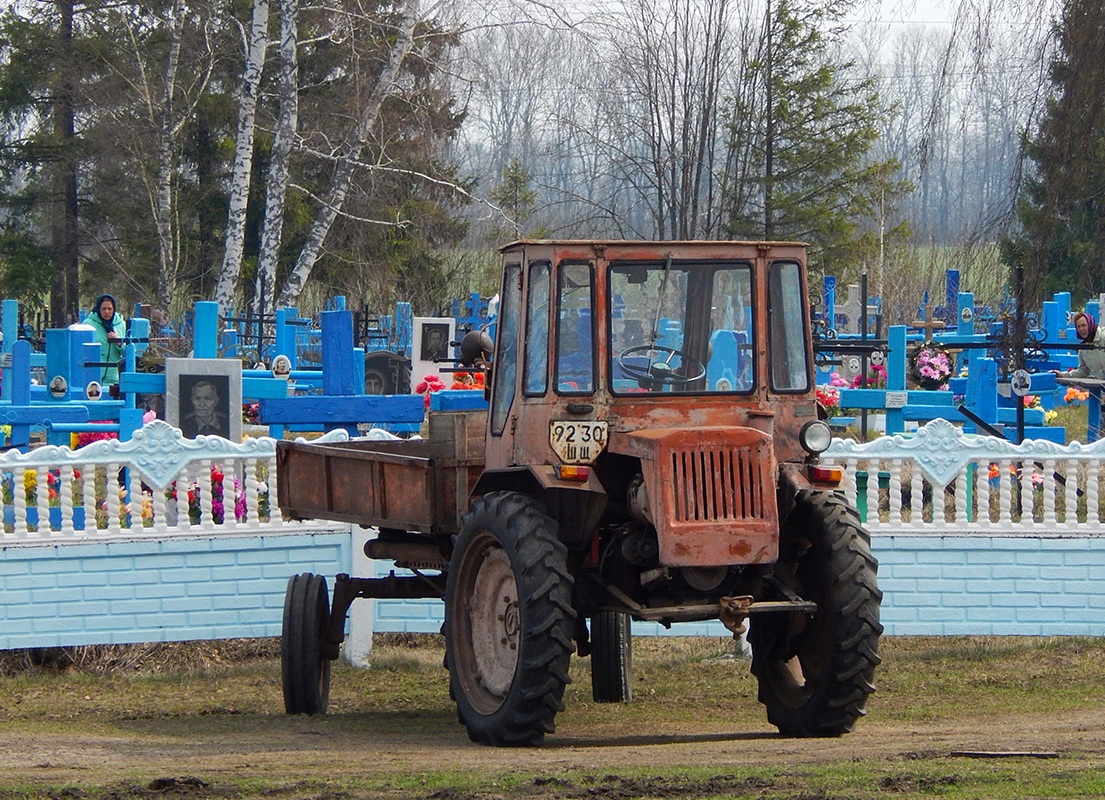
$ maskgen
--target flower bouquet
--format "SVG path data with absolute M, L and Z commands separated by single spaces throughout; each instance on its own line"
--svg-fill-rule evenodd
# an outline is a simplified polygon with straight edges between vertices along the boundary
M 1064 402 L 1071 405 L 1079 405 L 1089 400 L 1090 392 L 1074 386 L 1069 386 L 1063 398 Z
M 822 386 L 820 385 L 816 387 L 816 397 L 817 401 L 824 411 L 828 419 L 840 415 L 840 396 L 839 389 L 833 386 Z
M 886 387 L 887 379 L 887 370 L 884 364 L 874 364 L 869 366 L 866 375 L 862 374 L 857 374 L 853 379 L 851 386 L 853 388 L 882 389 Z
M 415 388 L 415 392 L 424 397 L 424 404 L 427 409 L 430 407 L 431 395 L 436 392 L 447 389 L 444 383 L 437 375 L 427 375 Z
M 928 342 L 918 349 L 911 361 L 911 374 L 920 387 L 927 390 L 939 390 L 947 388 L 947 384 L 953 373 L 953 367 L 951 358 L 944 350 L 942 346 L 932 342 Z

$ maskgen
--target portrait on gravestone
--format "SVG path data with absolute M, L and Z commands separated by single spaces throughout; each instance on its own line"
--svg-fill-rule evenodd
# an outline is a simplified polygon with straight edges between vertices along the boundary
M 272 372 L 274 377 L 284 379 L 289 379 L 292 368 L 290 359 L 287 355 L 281 354 L 273 358 L 272 367 Z
M 421 326 L 421 336 L 420 361 L 431 361 L 448 358 L 449 330 L 449 323 L 435 323 L 423 322 Z
M 215 435 L 234 441 L 240 441 L 242 433 L 241 362 L 236 359 L 166 359 L 166 421 L 180 429 L 186 438 L 194 438 L 201 435 Z

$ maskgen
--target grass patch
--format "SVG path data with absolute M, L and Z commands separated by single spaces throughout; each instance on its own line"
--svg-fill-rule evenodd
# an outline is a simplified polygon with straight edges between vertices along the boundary
M 25 653 L 4 653 L 0 697 L 0 800 L 160 798 L 317 799 L 514 800 L 518 798 L 735 798 L 829 800 L 880 798 L 1065 798 L 1105 796 L 1105 723 L 1095 722 L 1105 684 L 1105 639 L 1053 637 L 885 637 L 877 691 L 855 733 L 840 739 L 795 740 L 779 738 L 767 725 L 748 666 L 731 639 L 644 637 L 634 639 L 634 703 L 599 705 L 590 700 L 589 660 L 574 659 L 557 731 L 542 749 L 499 750 L 471 745 L 458 724 L 449 693 L 441 636 L 377 636 L 369 670 L 335 663 L 330 714 L 321 719 L 283 715 L 277 642 L 222 643 L 216 652 L 186 655 L 183 645 L 138 654 L 74 652 L 47 664 Z M 1031 751 L 1049 758 L 1002 757 L 1002 751 Z M 1084 732 L 1057 724 L 1076 715 Z

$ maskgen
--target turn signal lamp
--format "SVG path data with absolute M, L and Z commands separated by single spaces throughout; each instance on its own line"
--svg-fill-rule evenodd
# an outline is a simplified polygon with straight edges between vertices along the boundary
M 838 466 L 809 465 L 809 476 L 811 480 L 819 482 L 840 483 L 843 479 L 843 468 Z
M 585 466 L 567 465 L 559 465 L 557 468 L 557 476 L 562 480 L 584 482 L 589 478 L 589 468 Z

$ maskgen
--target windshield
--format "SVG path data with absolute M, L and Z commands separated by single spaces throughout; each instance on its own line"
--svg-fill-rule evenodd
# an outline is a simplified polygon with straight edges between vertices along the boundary
M 610 326 L 612 390 L 616 393 L 749 393 L 754 387 L 753 326 L 751 270 L 749 263 L 715 264 L 682 264 L 669 259 L 659 263 L 612 264 L 610 279 Z

